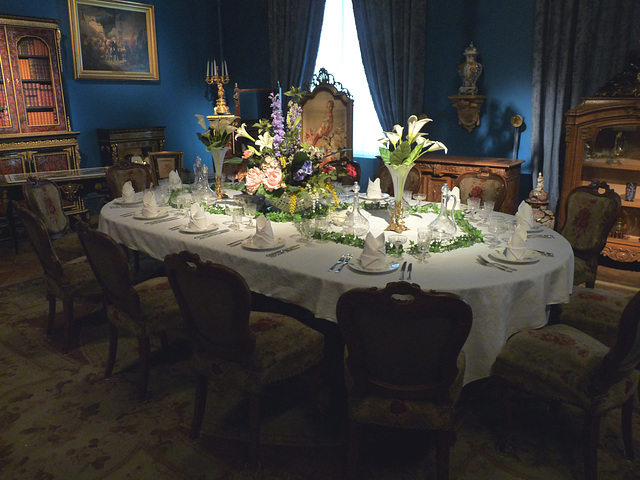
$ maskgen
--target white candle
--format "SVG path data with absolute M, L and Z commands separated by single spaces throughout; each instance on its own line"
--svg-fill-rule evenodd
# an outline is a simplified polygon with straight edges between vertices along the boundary
M 207 77 L 211 76 L 210 75 L 210 60 L 208 60 L 207 63 Z
M 224 62 L 224 75 L 227 76 L 228 76 L 227 62 L 225 60 Z
M 215 58 L 214 60 L 213 75 L 217 75 L 217 66 Z

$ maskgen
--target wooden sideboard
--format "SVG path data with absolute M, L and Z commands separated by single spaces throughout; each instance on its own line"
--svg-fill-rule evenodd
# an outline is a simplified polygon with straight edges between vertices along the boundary
M 519 206 L 518 198 L 520 179 L 521 165 L 525 161 L 505 158 L 458 156 L 430 153 L 422 156 L 415 163 L 421 173 L 421 180 L 420 192 L 427 194 L 427 201 L 439 202 L 441 198 L 441 188 L 445 183 L 449 188 L 453 188 L 456 178 L 460 175 L 467 172 L 484 170 L 500 175 L 507 181 L 507 193 L 501 209 L 503 213 L 515 214 Z
M 149 152 L 158 152 L 164 150 L 165 140 L 165 126 L 140 128 L 122 129 L 97 129 L 98 142 L 100 147 L 101 157 L 103 166 L 107 166 L 123 162 L 128 160 L 135 155 L 140 156 L 143 160 L 147 157 Z

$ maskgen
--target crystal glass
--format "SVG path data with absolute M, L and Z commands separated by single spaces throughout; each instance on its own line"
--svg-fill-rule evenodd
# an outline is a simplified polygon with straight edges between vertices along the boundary
M 421 205 L 423 200 L 424 201 L 426 198 L 426 194 L 420 193 L 414 193 L 412 197 L 417 202 L 416 204 L 419 208 Z
M 401 248 L 407 241 L 407 237 L 404 235 L 399 234 L 389 235 L 389 241 L 393 244 L 396 251 L 396 256 L 399 260 L 403 257 Z
M 495 203 L 496 202 L 490 201 L 484 201 L 480 209 L 480 215 L 482 219 L 482 224 L 484 225 L 488 225 L 488 220 L 490 216 L 494 209 Z
M 368 220 L 361 212 L 359 207 L 360 203 L 359 198 L 359 185 L 356 183 L 353 187 L 353 203 L 347 212 L 343 226 L 344 233 L 348 234 L 352 234 L 358 237 L 364 236 L 368 233 L 370 225 Z
M 477 214 L 480 208 L 481 199 L 478 197 L 469 197 L 467 200 L 467 207 L 469 211 L 469 220 L 474 222 L 477 218 Z
M 256 216 L 257 210 L 257 205 L 254 203 L 249 201 L 244 204 L 243 208 L 243 212 L 246 219 L 245 226 L 247 228 L 251 228 L 255 227 L 254 220 Z
M 241 230 L 241 223 L 242 219 L 243 211 L 242 207 L 235 206 L 231 206 L 229 210 L 230 210 L 231 221 L 229 225 L 229 229 L 236 231 Z
M 426 227 L 419 227 L 417 234 L 417 242 L 416 242 L 419 252 L 420 253 L 416 256 L 418 263 L 427 263 L 427 258 L 431 257 L 430 256 L 429 251 L 430 246 L 433 236 L 433 232 L 430 228 Z

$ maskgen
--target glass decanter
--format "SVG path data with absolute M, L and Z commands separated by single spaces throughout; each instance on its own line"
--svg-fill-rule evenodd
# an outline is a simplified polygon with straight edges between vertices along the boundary
M 359 204 L 360 206 L 359 195 L 360 186 L 357 182 L 353 187 L 353 201 L 346 214 L 346 217 L 343 226 L 344 233 L 348 234 L 352 234 L 358 237 L 363 237 L 368 233 L 370 225 L 368 220 L 360 211 Z
M 439 215 L 429 226 L 437 236 L 443 237 L 448 236 L 453 236 L 457 230 L 457 226 L 454 217 L 454 211 L 456 206 L 457 200 L 455 196 L 451 195 L 447 184 L 442 186 L 441 193 L 441 205 Z

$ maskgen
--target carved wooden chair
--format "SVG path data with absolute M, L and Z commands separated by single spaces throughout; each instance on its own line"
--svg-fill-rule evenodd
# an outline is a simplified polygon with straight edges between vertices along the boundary
M 70 222 L 63 208 L 63 197 L 58 185 L 47 179 L 29 178 L 22 188 L 22 194 L 26 205 L 32 212 L 38 216 L 43 223 L 52 241 L 53 247 L 62 262 L 85 255 L 77 235 L 71 228 Z
M 180 307 L 189 332 L 194 341 L 194 369 L 197 375 L 195 404 L 190 436 L 197 439 L 203 420 L 209 380 L 213 381 L 216 389 L 220 391 L 241 389 L 249 394 L 249 417 L 250 421 L 249 464 L 254 467 L 258 460 L 260 428 L 260 400 L 263 387 L 282 379 L 288 378 L 306 371 L 313 367 L 317 374 L 317 367 L 323 357 L 324 339 L 322 334 L 285 315 L 251 311 L 251 293 L 244 279 L 235 271 L 225 266 L 201 261 L 198 255 L 186 252 L 166 256 L 165 263 L 168 277 Z
M 566 324 L 557 323 L 538 329 L 521 331 L 510 338 L 494 363 L 492 373 L 501 380 L 532 394 L 554 402 L 568 403 L 584 410 L 584 467 L 586 480 L 597 480 L 597 455 L 600 420 L 605 413 L 621 407 L 621 430 L 627 457 L 633 459 L 632 422 L 634 395 L 638 388 L 640 373 L 637 369 L 640 359 L 640 291 L 626 305 L 617 322 L 617 332 L 615 342 L 611 348 L 584 332 Z M 511 414 L 505 408 L 507 420 Z M 506 435 L 500 441 L 506 443 Z
M 159 333 L 164 351 L 168 343 L 166 333 L 169 330 L 184 328 L 184 322 L 168 281 L 166 277 L 156 277 L 134 285 L 125 252 L 119 244 L 109 236 L 99 231 L 90 229 L 86 224 L 78 223 L 78 232 L 90 265 L 104 293 L 106 300 L 107 315 L 110 325 L 109 351 L 105 371 L 105 378 L 110 378 L 114 367 L 117 348 L 119 331 L 125 331 L 137 338 L 139 355 L 139 372 L 138 397 L 141 401 L 146 397 L 149 378 L 150 337 Z
M 390 195 L 391 198 L 395 196 L 392 178 L 387 167 L 383 165 L 377 170 L 376 178 L 380 178 L 380 185 L 382 193 L 386 193 Z M 409 172 L 405 184 L 405 190 L 411 191 L 412 193 L 419 193 L 421 186 L 421 173 L 417 166 L 414 166 Z
M 84 255 L 66 262 L 60 260 L 54 249 L 49 235 L 44 224 L 39 217 L 35 214 L 22 202 L 14 202 L 15 210 L 25 229 L 28 238 L 43 268 L 49 306 L 48 320 L 46 330 L 47 336 L 53 333 L 56 314 L 56 299 L 62 300 L 64 323 L 64 331 L 63 352 L 69 352 L 75 340 L 75 329 L 74 300 L 82 298 L 94 302 L 102 302 L 102 291 Z
M 458 186 L 460 190 L 460 204 L 466 204 L 468 197 L 480 197 L 483 201 L 495 201 L 494 210 L 499 211 L 504 201 L 507 191 L 507 187 L 506 180 L 500 175 L 487 171 L 482 170 L 475 172 L 466 172 L 457 177 L 453 186 Z
M 127 181 L 131 181 L 133 187 L 136 192 L 141 192 L 151 187 L 153 180 L 153 175 L 151 169 L 148 165 L 141 163 L 136 163 L 127 162 L 116 164 L 108 167 L 105 175 L 110 194 L 113 199 L 122 197 L 122 188 Z
M 598 263 L 598 258 L 606 243 L 608 236 L 618 217 L 621 207 L 621 200 L 619 195 L 604 182 L 596 181 L 587 186 L 581 186 L 574 189 L 567 195 L 565 222 L 558 230 L 570 243 L 574 252 L 574 285 L 585 284 L 592 289 L 595 285 Z
M 346 359 L 348 396 L 349 428 L 348 479 L 356 479 L 361 435 L 361 424 L 371 424 L 396 428 L 432 430 L 437 432 L 436 462 L 437 466 L 437 479 L 449 479 L 449 451 L 454 439 L 454 408 L 461 392 L 465 366 L 465 358 L 462 349 L 472 325 L 472 312 L 468 304 L 458 296 L 450 293 L 424 292 L 418 285 L 405 282 L 391 282 L 383 289 L 355 289 L 342 294 L 337 305 L 337 319 L 344 338 L 348 355 Z

